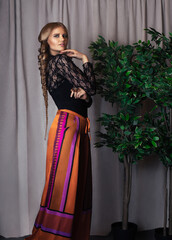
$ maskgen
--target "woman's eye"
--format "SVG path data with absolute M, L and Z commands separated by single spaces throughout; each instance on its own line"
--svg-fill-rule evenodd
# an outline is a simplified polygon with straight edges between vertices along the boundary
M 60 34 L 55 34 L 54 36 L 55 38 L 59 38 L 60 36 Z M 63 34 L 62 37 L 64 38 L 68 38 L 68 35 L 67 34 Z

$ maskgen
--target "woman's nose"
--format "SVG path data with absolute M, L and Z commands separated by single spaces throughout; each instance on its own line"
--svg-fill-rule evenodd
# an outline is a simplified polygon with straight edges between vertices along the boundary
M 64 36 L 62 34 L 60 39 L 63 40 L 64 40 Z

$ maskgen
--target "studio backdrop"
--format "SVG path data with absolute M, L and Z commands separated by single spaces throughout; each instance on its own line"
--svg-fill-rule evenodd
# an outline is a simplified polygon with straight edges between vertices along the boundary
M 172 31 L 172 0 L 167 0 L 0 0 L 0 235 L 7 237 L 14 237 L 30 234 L 39 206 L 45 177 L 46 144 L 44 140 L 45 124 L 45 110 L 37 62 L 39 44 L 37 38 L 40 30 L 47 22 L 61 21 L 69 28 L 70 42 L 69 47 L 84 52 L 91 58 L 88 47 L 92 41 L 96 40 L 98 35 L 102 35 L 105 39 L 117 41 L 121 44 L 133 43 L 139 40 L 146 40 L 145 28 L 152 27 L 161 32 L 167 34 Z M 97 149 L 93 146 L 96 140 L 95 131 L 100 128 L 96 120 L 102 112 L 113 113 L 113 109 L 97 95 L 93 100 L 93 104 L 89 111 L 89 117 L 91 121 L 91 140 L 93 184 L 93 197 L 92 234 L 104 235 L 109 233 L 112 222 L 121 220 L 122 190 L 122 166 L 117 157 L 111 150 L 106 148 Z M 151 229 L 162 225 L 161 218 L 163 211 L 163 198 L 162 194 L 163 182 L 163 171 L 159 162 L 155 159 L 140 162 L 133 168 L 133 185 L 129 220 L 138 224 L 140 230 Z M 57 110 L 49 96 L 49 128 Z

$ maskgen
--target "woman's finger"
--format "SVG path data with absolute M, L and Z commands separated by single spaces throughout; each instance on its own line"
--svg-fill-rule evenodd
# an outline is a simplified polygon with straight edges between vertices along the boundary
M 75 92 L 77 91 L 77 88 L 72 88 L 71 91 L 70 97 L 73 97 Z
M 74 97 L 73 96 L 74 93 L 72 89 L 71 92 L 70 97 Z
M 71 95 L 69 96 L 76 98 L 74 99 L 82 98 L 80 99 L 85 99 L 87 96 L 86 91 L 85 93 L 85 89 L 84 91 L 83 89 L 79 87 L 80 88 L 72 88 L 71 91 Z
M 74 92 L 74 98 L 78 98 L 78 93 L 76 92 Z
M 61 54 L 72 55 L 76 54 L 75 53 L 75 51 L 70 49 L 65 50 L 61 51 Z

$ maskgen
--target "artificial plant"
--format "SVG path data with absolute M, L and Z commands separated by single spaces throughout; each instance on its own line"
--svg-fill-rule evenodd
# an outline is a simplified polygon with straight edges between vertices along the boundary
M 149 64 L 153 66 L 153 78 L 150 78 L 149 85 L 148 87 L 149 91 L 148 97 L 151 98 L 155 105 L 151 112 L 145 115 L 145 120 L 151 124 L 156 129 L 157 135 L 159 139 L 155 151 L 158 155 L 161 161 L 165 167 L 165 181 L 166 183 L 164 189 L 164 212 L 163 235 L 166 236 L 167 234 L 167 218 L 169 228 L 168 235 L 172 235 L 172 33 L 169 33 L 169 39 L 163 34 L 161 34 L 154 29 L 146 29 L 147 33 L 151 35 L 151 40 L 155 43 L 151 48 L 151 56 Z M 141 41 L 140 43 L 135 45 L 138 53 L 142 53 L 143 49 Z M 167 188 L 167 183 L 170 185 Z M 145 50 L 143 51 L 147 51 L 147 46 Z M 144 61 L 144 57 L 142 60 Z
M 156 127 L 147 115 L 143 116 L 141 113 L 144 100 L 151 99 L 155 105 L 161 103 L 160 99 L 164 98 L 163 102 L 168 101 L 170 94 L 170 88 L 172 91 L 172 85 L 169 86 L 171 75 L 170 67 L 166 67 L 166 71 L 164 73 L 164 61 L 171 50 L 167 46 L 166 50 L 160 46 L 162 39 L 166 37 L 153 29 L 146 29 L 147 33 L 151 35 L 152 41 L 139 41 L 133 45 L 121 46 L 117 42 L 111 41 L 107 43 L 103 37 L 99 36 L 97 41 L 91 43 L 90 48 L 94 62 L 94 69 L 96 76 L 98 93 L 107 101 L 116 105 L 118 110 L 117 114 L 112 115 L 104 113 L 98 120 L 104 128 L 104 132 L 98 132 L 100 140 L 95 146 L 100 147 L 104 145 L 111 148 L 113 151 L 118 153 L 119 160 L 124 163 L 124 180 L 123 203 L 122 229 L 127 229 L 128 221 L 128 208 L 130 200 L 132 173 L 132 164 L 155 151 L 158 146 L 160 138 Z M 167 84 L 163 86 L 161 84 L 164 79 Z M 158 38 L 155 37 L 155 33 L 158 33 Z M 153 110 L 148 114 L 154 114 Z

